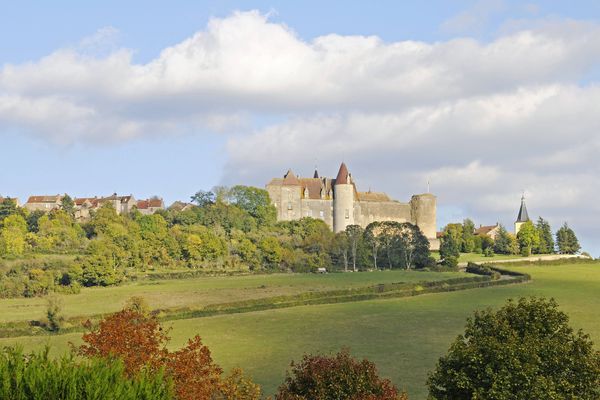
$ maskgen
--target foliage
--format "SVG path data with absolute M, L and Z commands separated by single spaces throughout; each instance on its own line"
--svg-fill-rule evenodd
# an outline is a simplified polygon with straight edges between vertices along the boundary
M 557 231 L 556 236 L 556 243 L 558 250 L 559 254 L 575 254 L 579 252 L 581 248 L 578 240 L 573 230 L 565 222 L 564 225 Z
M 373 262 L 377 262 L 377 254 L 380 253 L 386 260 L 389 269 L 397 268 L 410 269 L 414 267 L 418 268 L 422 268 L 430 264 L 430 254 L 428 241 L 417 226 L 409 223 L 402 223 L 386 221 L 370 224 L 365 231 L 364 236 L 364 241 L 368 243 L 374 253 Z
M 58 359 L 49 358 L 49 349 L 36 353 L 24 354 L 21 349 L 5 348 L 0 353 L 0 399 L 46 399 L 79 400 L 115 399 L 124 400 L 169 400 L 173 398 L 173 390 L 169 380 L 165 380 L 161 372 L 154 374 L 143 371 L 134 378 L 125 377 L 123 364 L 115 360 L 92 359 L 84 362 L 78 361 L 71 356 L 64 356 Z
M 522 256 L 527 256 L 531 255 L 533 249 L 539 248 L 540 240 L 539 233 L 534 224 L 530 221 L 526 221 L 520 228 L 517 234 L 517 238 L 521 252 Z
M 490 310 L 476 312 L 473 318 L 468 320 L 464 336 L 460 335 L 451 346 L 448 354 L 440 359 L 435 370 L 428 379 L 430 395 L 433 399 L 482 399 L 499 400 L 519 398 L 572 399 L 597 399 L 600 394 L 600 353 L 595 351 L 589 337 L 580 331 L 575 333 L 568 323 L 568 316 L 560 311 L 555 301 L 535 298 L 522 298 L 517 302 L 511 300 L 497 312 Z
M 57 296 L 50 296 L 47 300 L 47 309 L 46 313 L 47 321 L 47 329 L 52 332 L 57 332 L 61 329 L 65 319 L 62 313 L 62 303 Z
M 516 239 L 513 235 L 509 233 L 503 225 L 499 225 L 498 231 L 496 236 L 493 251 L 498 254 L 518 254 L 519 250 L 518 244 Z
M 157 373 L 163 371 L 167 377 L 173 381 L 177 400 L 206 399 L 214 398 L 248 400 L 260 398 L 260 389 L 243 375 L 240 369 L 224 380 L 221 377 L 223 371 L 212 359 L 209 349 L 202 342 L 199 336 L 189 339 L 187 345 L 177 351 L 171 352 L 166 348 L 170 339 L 156 317 L 139 311 L 134 307 L 129 307 L 102 320 L 98 328 L 83 335 L 84 344 L 76 350 L 79 355 L 92 358 L 117 358 L 122 360 L 127 377 L 135 377 L 145 372 Z M 241 397 L 229 397 L 238 393 Z
M 456 267 L 460 253 L 460 243 L 455 234 L 453 234 L 451 230 L 447 230 L 444 234 L 441 239 L 440 250 L 440 255 L 443 264 L 449 267 Z
M 538 254 L 550 254 L 555 252 L 555 244 L 550 224 L 546 220 L 539 216 L 536 226 L 540 240 L 538 250 Z
M 379 378 L 375 364 L 365 359 L 359 361 L 351 357 L 347 349 L 332 356 L 316 355 L 305 355 L 299 364 L 291 363 L 291 371 L 287 374 L 285 382 L 280 386 L 275 400 L 299 400 L 326 399 L 349 400 L 394 400 L 407 399 L 406 394 L 400 394 L 398 390 L 389 380 Z
M 475 229 L 475 225 L 472 220 L 468 219 L 463 220 L 462 238 L 462 242 L 461 251 L 465 253 L 472 253 L 475 249 L 475 237 L 474 233 Z

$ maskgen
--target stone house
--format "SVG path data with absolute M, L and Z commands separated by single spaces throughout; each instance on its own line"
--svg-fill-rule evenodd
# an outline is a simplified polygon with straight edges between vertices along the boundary
M 29 212 L 36 211 L 43 211 L 47 212 L 61 207 L 61 201 L 66 196 L 62 195 L 57 195 L 51 196 L 45 195 L 41 195 L 37 196 L 30 196 L 24 206 Z
M 497 222 L 497 224 L 489 226 L 484 226 L 480 225 L 480 227 L 475 229 L 474 234 L 477 236 L 487 236 L 494 240 L 495 240 L 499 230 L 499 225 Z
M 136 206 L 139 212 L 144 215 L 150 215 L 155 213 L 157 210 L 165 210 L 163 198 L 154 197 L 146 200 L 138 200 Z

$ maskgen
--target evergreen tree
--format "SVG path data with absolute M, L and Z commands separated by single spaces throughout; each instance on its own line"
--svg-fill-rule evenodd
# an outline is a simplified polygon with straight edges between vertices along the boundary
M 499 225 L 498 231 L 495 239 L 494 246 L 494 252 L 498 254 L 511 254 L 511 242 L 510 235 L 506 229 L 503 225 Z
M 566 221 L 563 226 L 557 231 L 556 236 L 556 242 L 559 254 L 574 254 L 578 253 L 581 248 L 577 238 L 573 230 L 569 227 Z
M 547 254 L 554 253 L 554 249 L 555 245 L 551 228 L 549 223 L 541 217 L 539 217 L 536 226 L 539 236 L 539 241 L 538 254 Z
M 444 264 L 448 266 L 453 267 L 457 265 L 460 254 L 460 245 L 455 236 L 447 232 L 446 232 L 442 238 L 440 248 L 440 256 Z

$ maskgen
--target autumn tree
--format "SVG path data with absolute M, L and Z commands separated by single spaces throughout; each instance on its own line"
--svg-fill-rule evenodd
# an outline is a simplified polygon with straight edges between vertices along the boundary
M 509 300 L 507 304 L 498 311 L 486 310 L 477 312 L 467 322 L 465 333 L 457 337 L 446 355 L 440 358 L 435 370 L 429 377 L 428 382 L 430 398 L 441 400 L 470 399 L 506 400 L 519 399 L 547 399 L 551 400 L 568 399 L 594 400 L 600 398 L 600 353 L 595 350 L 589 336 L 580 331 L 576 332 L 569 326 L 569 317 L 559 310 L 555 301 L 536 298 L 522 298 L 517 301 Z
M 190 339 L 185 347 L 171 353 L 167 348 L 169 340 L 168 331 L 163 328 L 156 317 L 139 311 L 139 307 L 130 307 L 109 316 L 102 320 L 97 328 L 83 335 L 84 344 L 75 350 L 79 355 L 92 358 L 119 358 L 124 364 L 126 373 L 130 378 L 146 372 L 161 373 L 173 381 L 177 400 L 208 399 L 239 400 L 260 400 L 260 389 L 237 368 L 227 377 L 222 377 L 223 370 L 212 360 L 210 351 L 202 342 L 199 336 Z M 135 299 L 130 304 L 138 304 L 141 300 Z
M 346 349 L 332 356 L 318 355 L 305 355 L 300 363 L 291 363 L 291 371 L 287 373 L 285 381 L 279 388 L 275 400 L 304 400 L 325 399 L 348 400 L 404 400 L 408 397 L 399 391 L 389 380 L 380 378 L 375 364 L 365 359 L 360 361 L 353 358 Z

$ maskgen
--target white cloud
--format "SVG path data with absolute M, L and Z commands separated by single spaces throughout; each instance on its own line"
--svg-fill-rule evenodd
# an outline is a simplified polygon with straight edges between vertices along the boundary
M 600 146 L 600 87 L 594 83 L 580 83 L 600 66 L 600 25 L 592 23 L 559 20 L 511 21 L 496 39 L 485 43 L 464 37 L 435 43 L 413 41 L 385 42 L 376 36 L 346 36 L 331 34 L 304 41 L 287 25 L 270 22 L 268 17 L 252 10 L 212 19 L 204 30 L 162 51 L 156 58 L 144 64 L 135 63 L 132 49 L 115 48 L 115 29 L 107 28 L 75 48 L 60 49 L 41 59 L 18 65 L 4 65 L 0 70 L 0 134 L 9 127 L 61 143 L 88 141 L 109 143 L 150 135 L 167 135 L 194 132 L 222 132 L 228 140 L 228 162 L 224 180 L 260 183 L 288 167 L 311 168 L 316 159 L 324 173 L 334 174 L 340 159 L 348 161 L 360 183 L 402 198 L 423 189 L 429 179 L 443 206 L 462 205 L 478 217 L 495 213 L 508 219 L 522 189 L 527 191 L 535 211 L 550 218 L 574 220 L 584 230 L 594 229 L 587 216 L 599 209 L 592 200 L 600 196 L 596 155 Z M 489 15 L 499 11 L 503 2 L 484 2 L 478 12 Z M 260 127 L 251 122 L 264 116 L 280 121 Z

